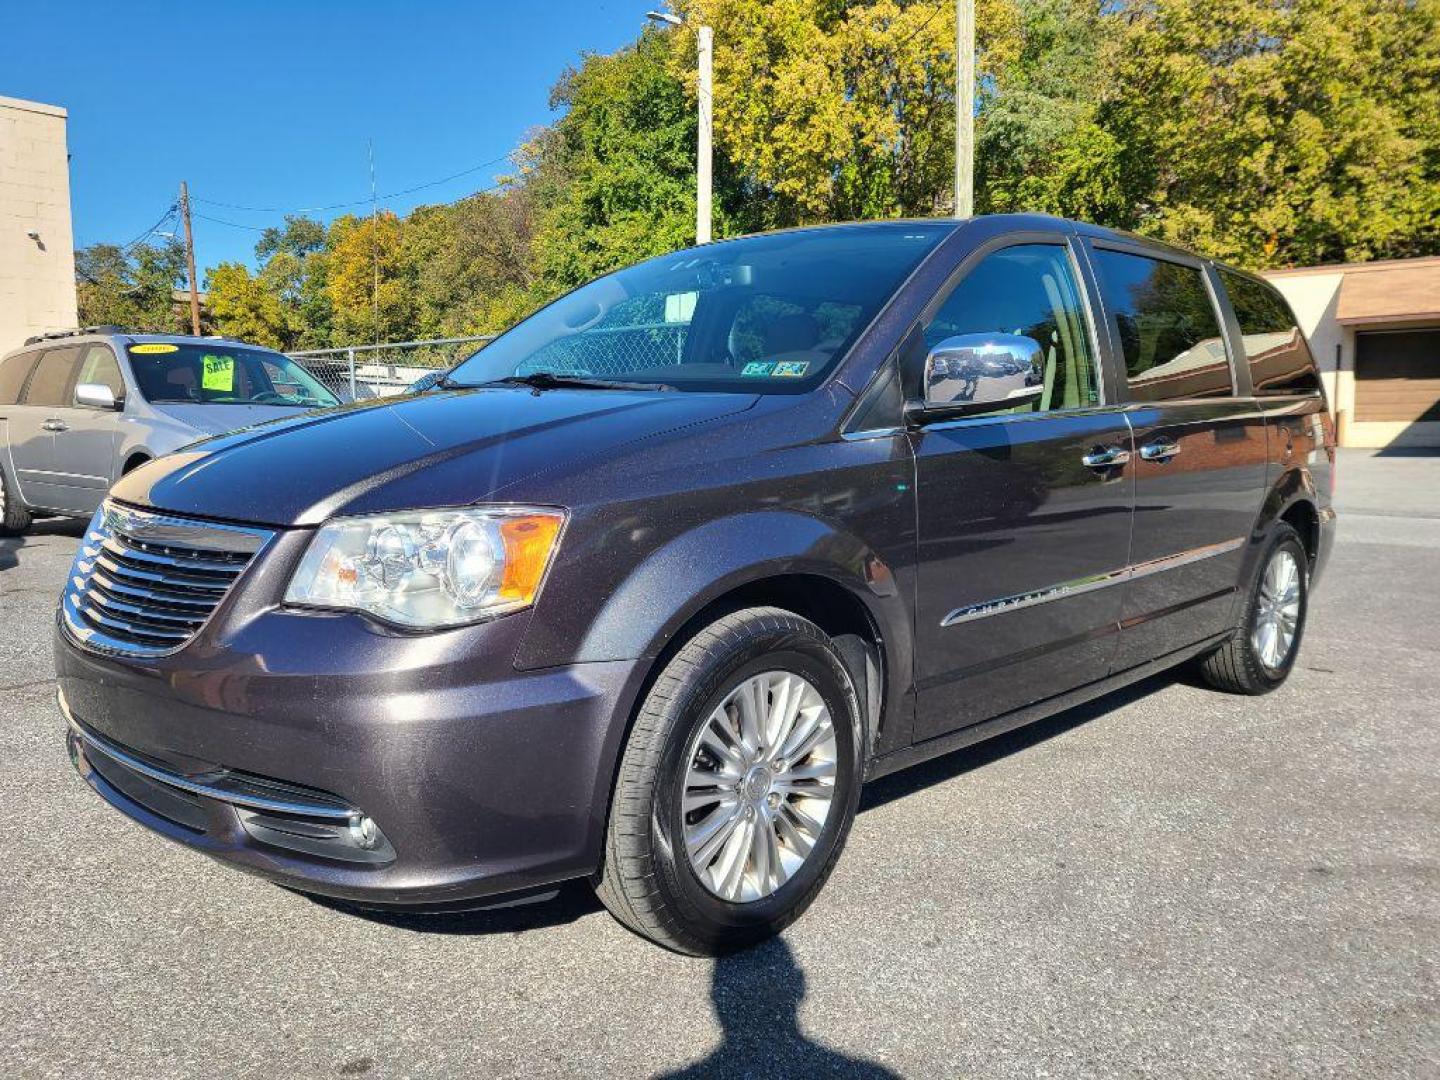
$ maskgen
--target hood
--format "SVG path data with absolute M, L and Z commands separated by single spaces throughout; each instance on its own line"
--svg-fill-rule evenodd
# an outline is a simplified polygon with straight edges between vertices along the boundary
M 149 408 L 154 412 L 189 428 L 201 435 L 215 435 L 233 431 L 276 418 L 295 416 L 302 411 L 292 407 L 265 405 L 190 403 L 180 402 L 149 402 Z
M 622 444 L 745 410 L 758 400 L 754 395 L 640 391 L 548 390 L 539 393 L 524 387 L 499 387 L 441 392 L 355 403 L 320 412 L 294 415 L 199 443 L 126 474 L 111 491 L 120 501 L 181 514 L 282 526 L 319 524 L 332 516 L 468 504 L 536 473 L 562 467 L 581 467 Z

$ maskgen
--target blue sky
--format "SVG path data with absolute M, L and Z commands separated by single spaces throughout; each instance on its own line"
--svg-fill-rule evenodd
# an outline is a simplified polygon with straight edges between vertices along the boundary
M 148 229 L 175 199 L 180 179 L 189 181 L 196 214 L 256 227 L 279 223 L 283 215 L 230 209 L 201 200 L 264 208 L 301 208 L 369 198 L 367 140 L 373 137 L 378 191 L 391 193 L 459 172 L 509 153 L 531 127 L 553 120 L 547 97 L 554 80 L 585 51 L 610 52 L 635 37 L 652 2 L 556 0 L 543 4 L 419 0 L 409 3 L 248 0 L 183 5 L 142 0 L 8 0 L 0 42 L 0 95 L 54 103 L 69 109 L 72 201 L 77 247 L 100 241 L 127 243 Z M 258 232 L 196 218 L 197 259 L 202 269 L 224 260 L 251 260 Z M 507 167 L 503 161 L 452 182 L 384 203 L 401 213 L 420 202 L 447 202 L 493 182 Z

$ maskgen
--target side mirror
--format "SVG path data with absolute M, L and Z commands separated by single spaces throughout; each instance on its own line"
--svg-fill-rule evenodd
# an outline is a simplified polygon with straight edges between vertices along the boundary
M 996 333 L 954 336 L 940 341 L 926 357 L 922 383 L 924 400 L 907 405 L 906 414 L 912 421 L 921 422 L 972 415 L 1016 406 L 1036 400 L 1043 391 L 1043 350 L 1038 341 L 1026 336 Z
M 74 393 L 74 399 L 77 404 L 109 411 L 117 411 L 123 407 L 123 399 L 117 399 L 111 389 L 106 384 L 90 383 L 76 385 Z

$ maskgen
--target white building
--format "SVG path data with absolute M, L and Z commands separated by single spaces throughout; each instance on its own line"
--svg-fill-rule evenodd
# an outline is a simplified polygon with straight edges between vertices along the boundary
M 67 114 L 64 108 L 0 96 L 0 354 L 21 345 L 27 336 L 44 331 L 76 327 L 77 316 L 66 131 Z

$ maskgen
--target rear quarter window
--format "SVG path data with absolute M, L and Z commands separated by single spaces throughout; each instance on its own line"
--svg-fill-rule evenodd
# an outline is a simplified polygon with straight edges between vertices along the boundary
M 1093 252 L 1112 325 L 1123 352 L 1130 398 L 1135 401 L 1161 401 L 1232 395 L 1234 391 L 1230 366 L 1218 317 L 1201 270 L 1180 263 L 1124 252 L 1100 249 Z
M 1287 303 L 1275 288 L 1264 282 L 1221 268 L 1220 276 L 1240 328 L 1243 346 L 1250 369 L 1254 393 L 1258 396 L 1312 392 L 1320 389 L 1320 379 L 1311 353 Z
M 0 363 L 0 406 L 16 404 L 25 383 L 41 354 L 40 352 L 31 352 L 11 356 Z

